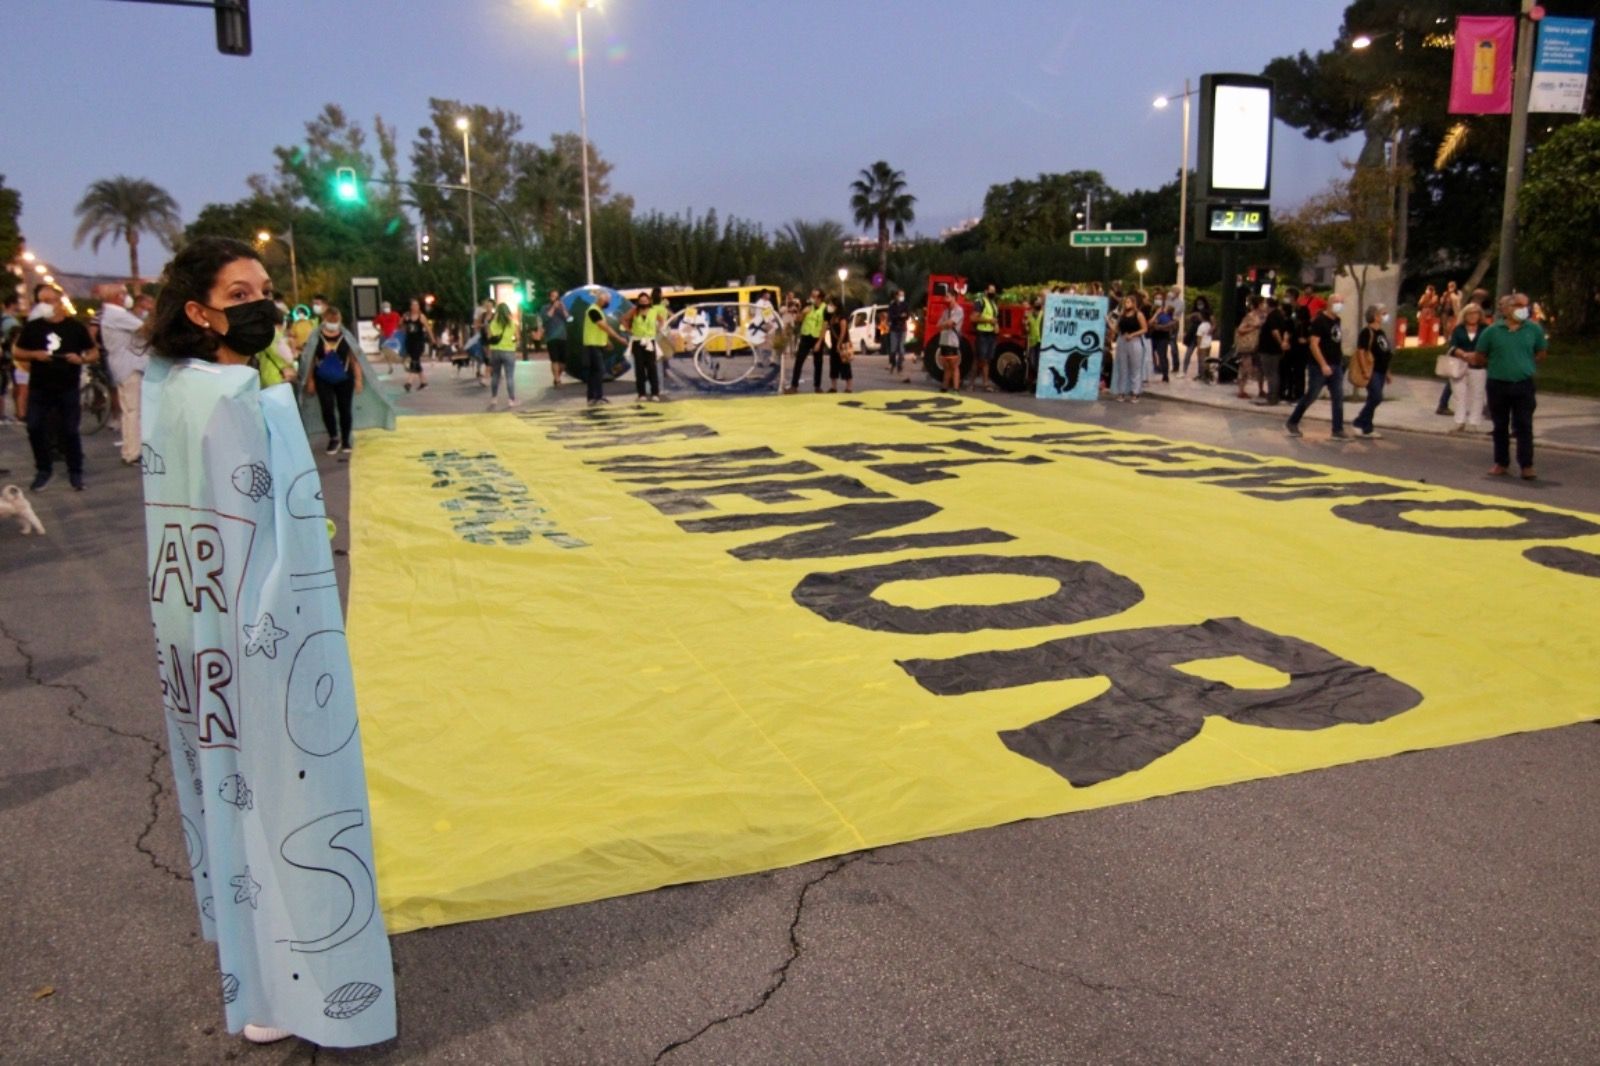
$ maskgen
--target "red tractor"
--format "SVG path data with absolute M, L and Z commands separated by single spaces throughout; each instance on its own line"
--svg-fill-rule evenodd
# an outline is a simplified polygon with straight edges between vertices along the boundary
M 975 344 L 976 302 L 967 295 L 967 278 L 955 275 L 934 274 L 929 277 L 924 323 L 919 332 L 922 341 L 922 357 L 926 372 L 937 381 L 944 376 L 937 363 L 938 325 L 950 301 L 956 299 L 965 311 L 961 333 L 961 377 L 964 382 L 972 379 Z M 1031 387 L 1036 370 L 1027 359 L 1027 304 L 998 303 L 995 358 L 991 376 L 996 385 L 1008 391 L 1023 391 Z

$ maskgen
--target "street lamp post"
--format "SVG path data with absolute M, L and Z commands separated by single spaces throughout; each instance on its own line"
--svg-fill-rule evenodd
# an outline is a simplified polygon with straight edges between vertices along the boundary
M 840 267 L 837 271 L 837 275 L 840 287 L 840 310 L 843 311 L 845 300 L 845 283 L 849 274 L 848 268 Z
M 260 244 L 264 245 L 272 239 L 276 239 L 285 244 L 288 251 L 291 271 L 291 300 L 293 305 L 299 305 L 299 298 L 297 256 L 293 226 L 291 221 L 283 234 L 276 234 L 264 229 L 257 232 L 257 239 Z
M 1185 272 L 1187 225 L 1187 178 L 1190 149 L 1190 130 L 1191 100 L 1194 94 L 1190 80 L 1186 77 L 1182 97 L 1182 157 L 1180 169 L 1180 221 L 1175 251 L 1176 267 L 1176 285 L 1181 299 L 1187 300 L 1185 289 Z M 1162 96 L 1154 102 L 1158 109 L 1165 108 L 1169 102 L 1168 97 Z
M 462 134 L 465 168 L 464 185 L 467 191 L 467 214 L 469 270 L 471 292 L 471 306 L 475 308 L 479 300 L 476 264 L 476 253 L 471 171 L 469 130 L 470 132 L 470 120 L 463 115 L 455 120 L 456 127 Z
M 1144 275 L 1149 265 L 1148 259 L 1142 257 L 1135 260 L 1135 266 L 1139 276 L 1139 288 L 1142 293 L 1144 287 Z
M 586 281 L 589 286 L 594 286 L 594 273 L 589 162 L 589 143 L 587 123 L 585 64 L 585 52 L 583 26 L 583 14 L 585 10 L 599 7 L 599 0 L 570 0 L 575 11 L 579 93 L 581 154 L 586 272 Z M 559 11 L 564 0 L 543 0 L 548 8 Z

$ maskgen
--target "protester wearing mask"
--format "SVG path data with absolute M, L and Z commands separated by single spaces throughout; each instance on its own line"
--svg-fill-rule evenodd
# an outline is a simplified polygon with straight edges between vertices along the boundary
M 888 347 L 889 365 L 891 373 L 901 375 L 901 382 L 908 382 L 912 379 L 904 373 L 905 349 L 910 313 L 904 292 L 896 290 L 888 308 Z
M 306 380 L 306 393 L 318 399 L 328 439 L 326 454 L 347 453 L 353 451 L 353 399 L 364 387 L 361 361 L 356 357 L 357 341 L 342 325 L 342 316 L 337 308 L 329 306 L 324 309 L 318 330 L 308 342 L 302 359 L 309 359 L 311 371 Z
M 53 430 L 58 424 L 61 449 L 65 454 L 70 484 L 80 492 L 84 487 L 84 455 L 79 431 L 81 366 L 99 361 L 99 353 L 85 325 L 67 315 L 60 293 L 47 283 L 35 287 L 36 306 L 14 344 L 13 360 L 30 368 L 30 393 L 27 403 L 27 430 L 35 461 L 36 474 L 29 488 L 39 492 L 52 478 L 55 443 Z
M 121 284 L 113 283 L 97 287 L 97 295 L 101 300 L 101 336 L 109 375 L 116 390 L 121 411 L 120 457 L 125 465 L 137 463 L 140 457 L 140 399 L 143 380 L 148 361 L 148 353 L 139 335 L 154 299 L 146 295 L 135 300 Z M 142 304 L 143 314 L 136 313 Z
M 1286 424 L 1287 433 L 1293 437 L 1303 436 L 1299 426 L 1301 419 L 1325 386 L 1329 387 L 1332 410 L 1332 439 L 1340 442 L 1350 439 L 1343 429 L 1343 382 L 1344 359 L 1340 318 L 1344 307 L 1342 300 L 1337 299 L 1331 304 L 1325 305 L 1311 322 L 1309 344 L 1312 359 L 1309 387 L 1292 412 Z
M 990 378 L 995 355 L 998 332 L 998 307 L 996 286 L 990 283 L 974 305 L 974 321 L 975 355 L 973 363 L 976 373 L 976 379 L 973 383 L 973 388 L 985 391 L 995 391 Z
M 1537 363 L 1546 356 L 1548 342 L 1542 326 L 1530 320 L 1530 298 L 1523 293 L 1499 298 L 1497 321 L 1482 332 L 1477 341 L 1476 352 L 1486 362 L 1487 392 L 1492 423 L 1494 464 L 1488 473 L 1495 476 L 1506 475 L 1510 456 L 1508 431 L 1517 437 L 1517 460 L 1523 480 L 1534 480 L 1533 416 L 1536 406 L 1535 373 Z
M 814 289 L 810 295 L 810 302 L 801 319 L 798 346 L 790 384 L 784 391 L 790 394 L 797 392 L 807 356 L 811 356 L 813 360 L 814 392 L 821 392 L 822 366 L 822 354 L 820 348 L 826 314 L 822 292 Z
M 1482 413 L 1486 392 L 1486 361 L 1477 352 L 1477 342 L 1485 327 L 1483 310 L 1477 303 L 1469 303 L 1460 311 L 1460 321 L 1453 330 L 1449 340 L 1449 356 L 1460 361 L 1457 365 L 1460 376 L 1455 379 L 1457 400 L 1454 416 L 1454 432 L 1481 432 L 1483 424 Z
M 1374 430 L 1373 415 L 1383 400 L 1385 387 L 1390 383 L 1389 366 L 1393 355 L 1386 329 L 1391 317 L 1380 305 L 1373 305 L 1366 310 L 1366 324 L 1358 336 L 1358 350 L 1370 359 L 1370 376 L 1366 386 L 1367 394 L 1365 403 L 1351 423 L 1362 435 L 1363 439 L 1373 439 L 1382 436 Z

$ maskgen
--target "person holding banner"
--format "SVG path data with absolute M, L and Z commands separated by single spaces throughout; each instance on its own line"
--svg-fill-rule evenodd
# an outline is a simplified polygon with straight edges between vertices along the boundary
M 261 387 L 254 357 L 271 344 L 280 321 L 268 274 L 251 245 L 224 237 L 201 237 L 186 244 L 167 267 L 147 333 L 152 356 L 143 385 L 144 438 L 142 447 L 150 599 L 168 745 L 202 935 L 217 944 L 227 1028 L 261 1044 L 298 1036 L 324 1047 L 356 1047 L 387 1041 L 397 1034 L 393 968 L 376 890 L 368 802 L 351 667 L 316 465 L 289 386 Z

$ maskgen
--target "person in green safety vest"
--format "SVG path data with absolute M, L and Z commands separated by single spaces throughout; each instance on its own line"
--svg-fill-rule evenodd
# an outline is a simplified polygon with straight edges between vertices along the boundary
M 1039 358 L 1039 351 L 1042 341 L 1042 323 L 1045 298 L 1042 292 L 1033 298 L 1026 320 L 1027 330 L 1027 358 L 1029 366 L 1037 373 Z
M 600 288 L 584 313 L 582 337 L 585 375 L 587 386 L 587 401 L 589 406 L 608 403 L 604 395 L 603 387 L 605 372 L 605 353 L 611 339 L 626 345 L 628 340 L 612 326 L 603 311 L 610 304 L 610 291 Z
M 813 357 L 814 391 L 821 392 L 822 368 L 822 354 L 819 344 L 823 333 L 826 315 L 825 302 L 821 289 L 812 289 L 809 303 L 801 319 L 799 338 L 791 382 L 784 392 L 791 394 L 797 392 L 804 364 L 808 355 Z
M 650 293 L 641 293 L 622 319 L 621 326 L 630 336 L 630 354 L 633 360 L 638 402 L 646 399 L 646 386 L 648 381 L 649 399 L 653 402 L 660 402 L 660 381 L 657 357 L 660 331 L 668 316 L 668 310 L 660 304 L 660 289 L 656 288 Z
M 496 407 L 500 379 L 504 376 L 509 408 L 515 408 L 517 404 L 514 382 L 519 341 L 518 326 L 507 303 L 501 301 L 496 306 L 485 327 L 489 343 L 489 359 L 491 396 L 487 409 L 493 411 Z
M 974 366 L 976 372 L 975 389 L 980 387 L 985 391 L 993 391 L 990 375 L 995 356 L 998 327 L 998 305 L 995 285 L 990 283 L 976 303 L 974 321 L 976 348 Z

